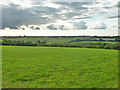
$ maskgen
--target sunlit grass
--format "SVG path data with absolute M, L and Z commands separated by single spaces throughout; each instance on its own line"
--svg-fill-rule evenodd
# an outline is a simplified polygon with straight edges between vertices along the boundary
M 118 51 L 116 50 L 93 49 L 77 48 L 72 48 L 52 47 L 32 47 L 18 46 L 20 47 L 14 46 L 3 46 L 3 58 L 3 77 L 2 75 L 3 81 L 3 88 L 114 88 L 118 87 Z

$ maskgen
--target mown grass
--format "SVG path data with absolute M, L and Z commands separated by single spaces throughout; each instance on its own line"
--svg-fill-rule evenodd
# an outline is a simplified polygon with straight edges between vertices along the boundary
M 2 47 L 3 51 L 2 58 L 3 69 L 2 74 L 3 74 L 2 79 L 3 77 L 3 88 L 117 88 L 118 86 L 118 51 L 116 50 L 93 49 L 78 48 L 74 48 L 54 47 L 36 47 L 8 46 L 4 46 Z

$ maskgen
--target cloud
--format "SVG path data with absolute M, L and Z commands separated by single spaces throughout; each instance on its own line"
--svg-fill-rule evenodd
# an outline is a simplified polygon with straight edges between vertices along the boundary
M 40 30 L 40 26 L 31 25 L 29 26 L 27 27 L 34 30 Z
M 119 27 L 116 25 L 112 26 L 115 27 Z
M 57 30 L 57 28 L 54 24 L 50 24 L 52 25 L 47 26 L 48 29 L 53 30 Z
M 36 27 L 35 30 L 40 30 L 40 27 Z
M 71 22 L 65 22 L 67 23 L 63 22 L 65 24 L 59 24 L 57 23 L 51 24 L 48 26 L 47 27 L 48 29 L 53 30 L 76 30 L 87 29 L 89 27 L 87 26 L 85 21 L 73 21 Z
M 67 30 L 67 28 L 63 25 L 59 25 L 58 29 L 61 30 Z
M 111 16 L 106 19 L 109 19 L 120 18 L 120 16 L 118 15 L 116 16 Z
M 65 26 L 67 25 L 59 24 L 53 23 L 55 24 L 51 24 L 47 26 L 48 29 L 53 30 L 71 30 L 71 27 Z
M 60 6 L 60 3 L 51 2 L 47 3 L 48 2 L 42 2 L 36 3 L 35 1 L 31 0 L 30 0 L 29 5 L 27 5 L 27 7 L 21 4 L 23 4 L 22 2 L 18 0 L 15 2 L 12 0 L 11 3 L 10 0 L 5 0 L 8 1 L 9 1 L 9 3 L 6 4 L 8 5 L 3 5 L 2 10 L 3 8 L 2 16 L 3 26 L 2 24 L 3 28 L 8 27 L 12 29 L 17 29 L 18 26 L 25 25 L 35 24 L 39 25 L 37 24 L 42 24 L 53 23 L 57 21 L 55 20 L 68 20 L 72 19 L 75 15 L 80 15 L 81 13 L 82 12 L 77 12 L 77 10 L 84 10 L 88 9 L 86 7 L 82 7 L 82 5 L 85 5 L 89 3 L 80 3 L 82 2 L 74 3 L 75 2 L 71 3 L 67 2 L 65 3 L 66 7 L 60 7 L 65 4 L 63 3 L 62 2 Z M 29 0 L 26 0 L 25 4 L 26 5 L 28 1 Z M 63 12 L 64 10 L 64 14 Z M 54 6 L 56 7 L 53 7 Z M 63 14 L 60 14 L 61 13 Z
M 91 28 L 94 29 L 106 29 L 107 28 L 106 24 L 105 24 L 102 22 L 96 24 Z
M 34 10 L 32 9 L 34 8 L 21 9 L 19 5 L 11 4 L 7 6 L 6 5 L 4 6 L 3 4 L 2 9 L 2 26 L 3 28 L 8 27 L 12 29 L 17 29 L 17 26 L 24 25 L 39 24 L 45 24 L 53 22 L 55 22 L 55 20 L 48 17 L 49 18 L 45 17 L 40 17 L 44 14 L 46 14 L 46 12 L 50 12 L 55 10 L 51 10 L 50 8 L 42 9 L 44 10 L 40 9 L 39 12 L 39 14 L 35 13 L 38 11 Z M 45 9 L 45 13 L 44 11 Z
M 87 26 L 85 22 L 81 21 L 83 22 L 79 21 L 82 19 L 88 20 L 92 19 L 92 21 L 95 17 L 95 19 L 99 16 L 101 19 L 101 17 L 105 18 L 110 17 L 110 18 L 114 18 L 116 17 L 111 17 L 109 16 L 114 16 L 118 13 L 113 13 L 116 12 L 116 3 L 112 3 L 88 2 L 50 2 L 49 0 L 45 0 L 44 2 L 41 0 L 4 0 L 4 3 L 2 7 L 2 24 L 3 28 L 8 27 L 12 29 L 17 29 L 18 26 L 25 25 L 38 25 L 38 26 L 47 24 L 49 29 L 54 30 L 58 29 L 65 30 L 69 28 L 64 25 L 50 25 L 48 24 L 55 23 L 60 20 L 65 21 L 70 21 L 74 23 L 72 23 L 74 28 L 79 30 L 80 29 L 87 29 L 88 26 Z M 72 21 L 74 20 L 79 20 L 76 22 Z M 98 15 L 97 17 L 94 16 Z M 114 10 L 113 8 L 114 6 Z M 35 29 L 34 27 L 33 29 Z M 23 1 L 25 2 L 22 2 Z M 6 2 L 8 3 L 5 3 Z M 108 13 L 109 12 L 111 13 Z
M 76 30 L 87 29 L 89 27 L 87 26 L 85 21 L 79 21 L 81 22 L 74 21 L 76 22 L 72 22 L 73 24 L 74 29 Z
M 76 16 L 72 18 L 73 20 L 78 19 L 88 19 L 93 17 L 90 16 Z
M 45 5 L 43 6 L 54 8 L 60 8 L 62 6 L 54 3 L 48 2 L 47 2 L 43 4 Z
M 16 27 L 20 30 L 22 29 L 23 30 L 40 30 L 41 29 L 40 26 L 34 25 L 24 25 Z

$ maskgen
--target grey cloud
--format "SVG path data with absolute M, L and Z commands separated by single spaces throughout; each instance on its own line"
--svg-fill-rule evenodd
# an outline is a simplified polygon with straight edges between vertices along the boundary
M 58 28 L 60 30 L 68 30 L 70 28 L 68 28 L 64 25 L 59 25 Z
M 56 28 L 54 24 L 52 24 L 46 27 L 51 30 L 57 30 L 57 26 Z
M 87 10 L 89 8 L 87 7 L 83 7 L 83 5 L 88 5 L 94 3 L 92 2 L 56 2 L 54 3 L 59 4 L 66 7 L 62 8 L 65 9 L 76 11 L 74 12 L 79 13 L 77 11 L 83 10 Z
M 28 28 L 30 28 L 34 30 L 40 30 L 40 27 L 39 27 L 32 25 L 33 26 L 28 26 Z
M 34 26 L 30 26 L 29 28 L 34 29 Z
M 112 17 L 108 17 L 108 19 L 115 18 L 120 18 L 120 16 L 110 16 Z
M 2 27 L 3 25 L 3 28 L 8 27 L 14 29 L 18 28 L 16 27 L 22 25 L 38 24 L 45 24 L 49 23 L 54 22 L 58 19 L 65 20 L 71 19 L 72 17 L 76 15 L 80 15 L 81 14 L 75 11 L 73 12 L 68 12 L 64 14 L 64 15 L 66 16 L 62 16 L 63 14 L 62 15 L 60 14 L 56 14 L 59 12 L 62 10 L 63 10 L 63 8 L 59 9 L 47 7 L 41 5 L 37 7 L 36 6 L 31 8 L 24 9 L 20 8 L 20 6 L 19 5 L 11 4 L 8 6 L 3 6 L 2 19 L 3 23 Z M 43 17 L 42 16 L 45 15 L 51 15 L 51 18 Z M 80 3 L 79 4 L 75 3 L 71 4 L 74 6 L 75 6 L 75 4 L 79 5 Z
M 35 30 L 40 30 L 40 28 L 38 27 L 36 27 Z
M 68 28 L 64 25 L 60 25 L 54 26 L 56 25 L 52 24 L 46 27 L 51 30 L 68 30 L 70 28 Z
M 48 7 L 43 4 L 45 1 L 44 2 L 41 0 L 36 1 L 34 0 L 29 0 L 32 1 L 32 3 L 33 7 L 31 8 L 27 8 L 23 9 L 18 5 L 10 4 L 9 6 L 5 6 L 3 5 L 2 19 L 3 23 L 3 28 L 8 27 L 13 28 L 17 28 L 17 26 L 24 25 L 37 25 L 51 23 L 55 23 L 57 19 L 58 20 L 73 20 L 72 18 L 75 16 L 80 16 L 81 14 L 81 17 L 77 18 L 73 18 L 76 19 L 85 19 L 92 18 L 92 16 L 86 16 L 85 17 L 86 13 L 89 15 L 89 11 L 88 7 L 83 7 L 83 5 L 91 5 L 95 3 L 93 2 L 51 2 L 57 4 L 64 6 L 60 8 L 54 8 Z M 81 29 L 86 29 L 87 27 L 85 22 L 83 25 L 83 22 L 79 22 L 79 24 L 74 24 L 76 28 Z M 49 30 L 50 29 L 56 30 L 57 28 L 53 25 L 48 26 Z M 68 10 L 68 12 L 61 14 L 60 15 L 61 10 Z M 59 26 L 59 28 L 64 29 L 65 29 L 65 28 L 64 24 L 63 26 Z M 48 17 L 41 17 L 45 15 L 48 15 Z M 72 12 L 69 12 L 69 10 L 72 10 Z M 40 5 L 38 6 L 33 6 L 35 5 Z M 50 15 L 50 19 L 49 17 Z
M 44 6 L 36 6 L 38 7 L 33 7 L 33 9 L 32 10 L 37 13 L 41 13 L 52 14 L 60 11 L 60 9 L 52 8 Z
M 60 25 L 59 28 L 61 30 L 65 30 L 66 29 L 64 25 Z
M 87 9 L 86 7 L 82 7 L 82 5 L 86 5 L 91 3 L 89 2 L 73 2 L 69 3 L 69 2 L 64 3 L 66 2 L 61 3 L 55 2 L 53 3 L 60 4 L 67 6 L 67 8 L 63 7 L 62 6 L 59 10 L 59 8 L 52 8 L 44 6 L 43 7 L 43 2 L 39 2 L 39 3 L 36 1 L 31 0 L 33 5 L 40 5 L 38 6 L 33 6 L 32 8 L 28 8 L 22 9 L 19 5 L 11 4 L 8 6 L 3 5 L 2 10 L 3 11 L 2 14 L 2 22 L 3 20 L 2 26 L 3 28 L 8 27 L 14 29 L 18 28 L 16 27 L 22 25 L 38 24 L 45 24 L 49 23 L 54 22 L 59 19 L 64 20 L 68 20 L 73 18 L 73 16 L 77 15 L 81 15 L 82 13 L 77 11 L 77 10 L 81 10 L 82 8 L 82 10 Z M 72 12 L 67 12 L 64 14 L 56 14 L 62 11 L 61 10 L 65 9 L 70 10 L 72 9 L 72 7 L 74 11 Z M 50 15 L 51 17 L 52 18 L 45 17 L 41 17 L 44 15 Z M 63 15 L 65 16 L 62 16 Z
M 114 25 L 113 27 L 119 27 L 115 25 Z
M 2 11 L 2 22 L 3 20 L 2 25 L 3 28 L 7 27 L 12 28 L 18 28 L 16 27 L 22 25 L 37 24 L 44 24 L 52 22 L 54 22 L 54 20 L 52 19 L 47 18 L 43 17 L 41 17 L 41 13 L 37 14 L 34 14 L 32 9 L 31 8 L 29 9 L 21 9 L 18 5 L 10 4 L 10 5 L 6 7 L 7 6 L 3 6 Z
M 76 15 L 80 15 L 84 12 L 76 11 L 79 10 L 85 10 L 83 9 L 87 10 L 88 8 L 80 6 L 84 3 L 78 2 L 74 3 L 73 1 L 70 5 L 69 2 L 60 2 L 62 3 L 58 2 L 54 2 L 52 3 L 59 4 L 61 5 L 61 3 L 64 7 L 64 5 L 68 7 L 54 8 L 50 8 L 43 6 L 35 7 L 34 10 L 36 13 L 45 13 L 51 15 L 53 15 L 51 16 L 55 19 L 62 19 L 62 20 L 66 18 L 66 20 L 69 19 L 74 18 L 72 17 Z M 60 10 L 68 10 L 68 12 L 67 12 L 63 14 L 64 13 L 60 14 L 56 14 L 61 12 L 62 11 Z M 69 10 L 72 10 L 73 8 L 73 12 L 69 12 Z M 84 4 L 86 4 L 85 2 Z M 63 15 L 65 16 L 62 16 Z

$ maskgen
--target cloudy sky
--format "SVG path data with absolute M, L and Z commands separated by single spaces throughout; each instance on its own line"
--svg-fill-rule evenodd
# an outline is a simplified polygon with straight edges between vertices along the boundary
M 107 1 L 97 0 L 86 1 L 84 0 L 84 2 L 79 0 L 75 1 L 71 0 L 69 2 L 66 0 L 58 0 L 54 1 L 48 0 L 4 0 L 0 1 L 0 5 L 2 9 L 2 27 L 0 30 L 0 35 L 7 36 L 25 35 L 40 36 L 64 36 L 85 35 L 118 35 L 118 0 L 111 0 Z

